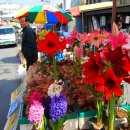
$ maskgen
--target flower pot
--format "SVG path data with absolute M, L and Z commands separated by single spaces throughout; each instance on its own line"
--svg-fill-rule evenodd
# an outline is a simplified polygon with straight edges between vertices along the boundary
M 91 130 L 105 130 L 105 126 L 106 125 L 102 124 L 99 126 L 97 123 L 97 118 L 95 117 L 93 117 L 89 119 L 88 123 Z
M 123 123 L 119 126 L 119 130 L 130 130 L 130 125 L 127 124 L 129 123 Z

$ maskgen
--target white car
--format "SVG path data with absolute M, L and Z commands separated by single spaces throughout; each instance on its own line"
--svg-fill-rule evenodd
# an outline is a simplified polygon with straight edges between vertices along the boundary
M 0 46 L 7 45 L 17 45 L 17 40 L 14 27 L 12 26 L 0 26 Z

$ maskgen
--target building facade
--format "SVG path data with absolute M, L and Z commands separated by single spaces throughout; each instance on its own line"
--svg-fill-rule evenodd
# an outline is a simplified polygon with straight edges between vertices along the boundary
M 72 0 L 71 5 L 71 7 L 79 6 L 80 5 L 84 5 L 98 3 L 102 2 L 113 1 L 111 0 Z M 118 1 L 119 0 L 117 0 L 117 1 Z
M 22 7 L 18 4 L 14 4 L 6 3 L 1 3 L 0 6 L 0 15 L 8 15 L 20 9 Z
M 71 4 L 71 6 L 72 8 L 78 6 L 79 8 L 80 15 L 78 16 L 76 16 L 76 27 L 77 31 L 81 33 L 84 32 L 84 31 L 89 33 L 95 29 L 102 31 L 105 29 L 110 32 L 111 30 L 111 25 L 112 11 L 112 7 L 113 3 L 112 0 L 83 0 L 77 1 L 79 0 L 73 0 Z M 117 0 L 117 10 L 116 21 L 117 23 L 121 22 L 122 23 L 122 27 L 125 32 L 130 32 L 130 0 Z

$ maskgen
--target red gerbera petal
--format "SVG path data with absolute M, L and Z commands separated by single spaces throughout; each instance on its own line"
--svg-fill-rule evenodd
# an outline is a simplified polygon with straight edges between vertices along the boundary
M 130 84 L 130 76 L 126 77 L 123 79 L 123 80 L 128 83 Z
M 38 52 L 43 52 L 43 40 L 42 42 L 39 38 L 37 39 L 38 45 Z
M 109 100 L 110 97 L 113 92 L 116 96 L 121 96 L 122 95 L 122 91 L 120 85 L 122 81 L 122 79 L 121 78 L 117 78 L 112 69 L 110 69 L 112 68 L 108 69 L 104 76 L 105 82 L 104 81 L 105 89 L 107 90 L 105 90 L 108 95 L 106 95 L 106 99 Z
M 90 57 L 87 62 L 83 63 L 82 67 L 83 65 L 83 74 L 85 77 L 85 81 L 88 82 L 94 83 L 96 81 L 96 77 L 98 77 L 99 76 L 101 72 L 100 73 L 101 68 L 101 64 L 99 63 L 100 61 L 100 56 L 98 52 L 94 55 L 96 56 L 94 56 L 91 54 L 89 54 Z
M 96 78 L 98 79 L 95 85 L 96 85 L 96 91 L 102 92 L 104 91 L 106 95 L 106 98 L 108 101 L 113 93 L 117 96 L 121 96 L 122 94 L 122 90 L 120 86 L 120 85 L 122 81 L 122 80 L 121 78 L 117 78 L 112 69 L 110 67 L 102 77 Z
M 95 85 L 96 85 L 96 91 L 103 92 L 105 91 L 104 80 L 104 78 L 102 77 L 98 77 Z
M 127 58 L 122 56 L 122 52 L 121 47 L 120 47 L 116 48 L 116 49 L 112 51 L 113 50 L 109 50 L 109 52 L 105 53 L 106 55 L 106 59 L 108 62 L 109 60 L 112 65 L 114 71 L 117 77 L 119 77 L 119 78 L 128 76 L 128 71 L 130 71 L 130 65 L 127 59 Z

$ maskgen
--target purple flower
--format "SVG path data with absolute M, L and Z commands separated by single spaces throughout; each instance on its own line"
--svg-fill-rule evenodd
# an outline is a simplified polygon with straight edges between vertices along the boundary
M 67 109 L 67 102 L 66 97 L 62 94 L 61 93 L 59 97 L 55 96 L 52 98 L 50 105 L 50 117 L 51 117 L 53 122 L 56 122 L 58 119 L 58 117 L 62 118 L 66 115 Z

